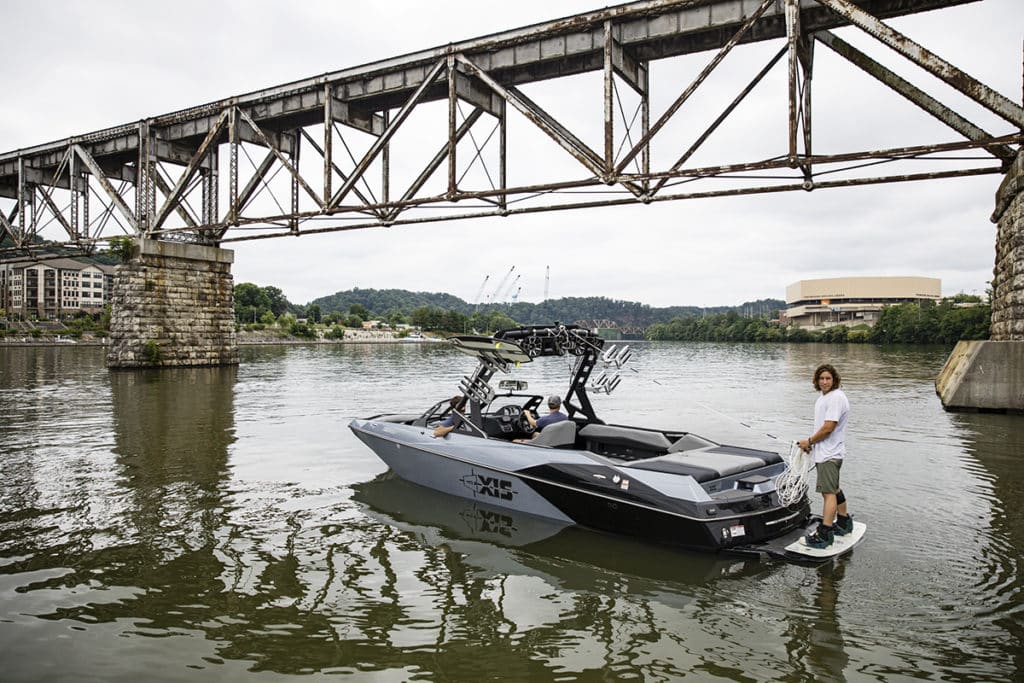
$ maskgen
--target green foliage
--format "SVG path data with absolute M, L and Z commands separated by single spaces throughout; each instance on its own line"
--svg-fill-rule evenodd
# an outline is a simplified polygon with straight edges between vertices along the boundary
M 850 331 L 846 338 L 849 343 L 867 343 L 870 338 L 870 331 L 865 329 L 855 329 Z
M 907 303 L 884 308 L 879 320 L 873 328 L 862 324 L 851 329 L 842 324 L 814 331 L 796 327 L 782 328 L 764 318 L 741 318 L 736 311 L 698 317 L 676 318 L 666 324 L 654 324 L 647 328 L 646 338 L 654 340 L 754 342 L 781 341 L 794 343 L 817 342 L 833 343 L 918 344 L 953 344 L 962 339 L 988 339 L 990 320 L 990 306 L 946 299 L 938 303 L 930 302 L 926 305 Z
M 769 323 L 765 317 L 743 318 L 733 309 L 732 311 L 698 317 L 676 318 L 666 324 L 656 324 L 648 327 L 646 335 L 648 339 L 659 340 L 752 342 L 759 341 L 785 341 L 782 329 Z
M 154 340 L 148 340 L 143 344 L 142 354 L 143 360 L 150 364 L 156 365 L 161 361 L 161 352 L 159 344 Z
M 261 287 L 249 282 L 236 285 L 233 291 L 236 322 L 242 324 L 260 322 L 266 325 L 273 325 L 278 318 L 287 313 L 294 314 L 298 309 L 285 298 L 281 289 L 271 286 Z
M 953 298 L 943 300 L 936 305 L 922 306 L 916 303 L 905 303 L 884 308 L 878 321 L 870 332 L 870 342 L 878 344 L 904 343 L 909 344 L 924 344 L 928 343 L 953 344 L 961 340 L 988 339 L 991 317 L 991 306 L 985 305 L 957 306 L 964 303 Z
M 335 324 L 324 334 L 325 338 L 335 340 L 340 340 L 345 338 L 345 332 L 344 328 L 339 325 Z
M 450 294 L 386 290 L 362 289 L 356 288 L 313 300 L 309 306 L 319 305 L 325 315 L 325 321 L 332 322 L 328 316 L 335 313 L 359 315 L 363 320 L 377 319 L 388 320 L 396 325 L 393 317 L 398 314 L 413 325 L 412 317 L 415 310 L 438 310 L 459 312 L 471 320 L 474 315 L 498 312 L 523 324 L 546 324 L 555 321 L 571 323 L 581 320 L 611 320 L 622 326 L 645 327 L 654 323 L 668 323 L 672 318 L 724 312 L 732 309 L 728 307 L 703 308 L 690 306 L 655 308 L 640 303 L 609 299 L 604 297 L 574 297 L 548 300 L 537 304 L 523 302 L 511 303 L 468 303 Z M 736 308 L 748 316 L 772 316 L 785 305 L 779 299 L 763 299 L 752 302 L 747 302 Z
M 350 316 L 356 316 L 360 318 L 364 321 L 370 320 L 372 316 L 369 310 L 361 304 L 357 303 L 352 303 L 349 307 L 348 311 Z
M 357 315 L 348 315 L 346 319 L 345 324 L 348 328 L 361 329 L 364 319 Z
M 109 243 L 108 252 L 115 257 L 122 263 L 126 263 L 132 258 L 135 248 L 135 242 L 131 237 L 127 236 L 113 237 Z
M 306 339 L 315 339 L 317 335 L 314 327 L 305 323 L 293 322 L 290 326 L 288 332 L 293 336 Z
M 105 306 L 104 313 L 93 315 L 88 313 L 82 312 L 78 314 L 69 320 L 63 321 L 69 336 L 76 338 L 82 337 L 84 333 L 103 329 L 103 322 L 106 321 L 106 329 L 109 329 L 109 310 L 110 306 Z

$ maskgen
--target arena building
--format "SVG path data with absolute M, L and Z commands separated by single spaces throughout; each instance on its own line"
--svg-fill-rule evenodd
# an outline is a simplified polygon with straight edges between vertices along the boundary
M 786 288 L 786 309 L 782 314 L 780 322 L 810 329 L 815 329 L 841 324 L 852 326 L 859 324 L 873 325 L 879 318 L 883 307 L 908 302 L 939 301 L 941 297 L 941 280 L 936 278 L 916 277 L 844 277 L 797 281 Z

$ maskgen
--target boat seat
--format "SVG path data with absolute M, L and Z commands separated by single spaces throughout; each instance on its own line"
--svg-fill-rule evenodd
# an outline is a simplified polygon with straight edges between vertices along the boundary
M 529 441 L 530 445 L 544 446 L 555 448 L 562 446 L 572 446 L 575 442 L 577 429 L 576 423 L 571 420 L 566 420 L 551 424 L 544 427 L 538 435 Z
M 666 452 L 671 445 L 667 437 L 661 432 L 612 425 L 588 424 L 580 430 L 579 434 L 587 440 L 589 446 L 596 446 L 595 452 L 600 453 L 607 450 L 609 446 L 653 452 Z
M 694 434 L 686 434 L 673 442 L 667 452 L 672 453 L 694 450 L 716 445 L 708 440 Z
M 702 483 L 710 480 L 738 474 L 759 469 L 783 461 L 777 453 L 726 446 L 717 447 L 671 453 L 629 463 L 628 466 L 640 469 L 693 476 L 697 481 Z

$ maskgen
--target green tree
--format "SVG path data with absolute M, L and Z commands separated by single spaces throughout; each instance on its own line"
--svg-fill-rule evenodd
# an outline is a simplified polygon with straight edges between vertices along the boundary
M 317 335 L 314 328 L 308 324 L 304 323 L 295 322 L 292 322 L 288 330 L 290 335 L 307 339 L 315 339 Z
M 371 313 L 365 306 L 356 303 L 349 306 L 349 316 L 357 316 L 364 321 L 371 319 Z
M 262 288 L 269 301 L 269 307 L 276 317 L 278 317 L 291 310 L 291 305 L 285 297 L 282 291 L 276 287 L 268 286 Z
M 259 319 L 266 313 L 271 311 L 271 300 L 265 289 L 247 282 L 238 284 L 234 288 L 235 320 L 240 323 L 253 322 Z

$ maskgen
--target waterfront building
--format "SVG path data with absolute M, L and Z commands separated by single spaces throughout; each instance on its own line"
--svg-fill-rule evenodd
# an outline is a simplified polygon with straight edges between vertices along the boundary
M 90 263 L 67 258 L 57 258 L 40 261 L 19 261 L 0 264 L 0 307 L 12 315 L 16 315 L 26 319 L 51 320 L 81 312 L 98 313 L 112 300 L 114 266 Z
M 802 280 L 786 287 L 786 310 L 782 313 L 781 322 L 804 328 L 815 329 L 841 324 L 852 326 L 860 324 L 873 325 L 879 318 L 883 307 L 908 302 L 940 301 L 941 297 L 941 280 L 936 278 L 900 276 L 896 277 L 848 277 Z

